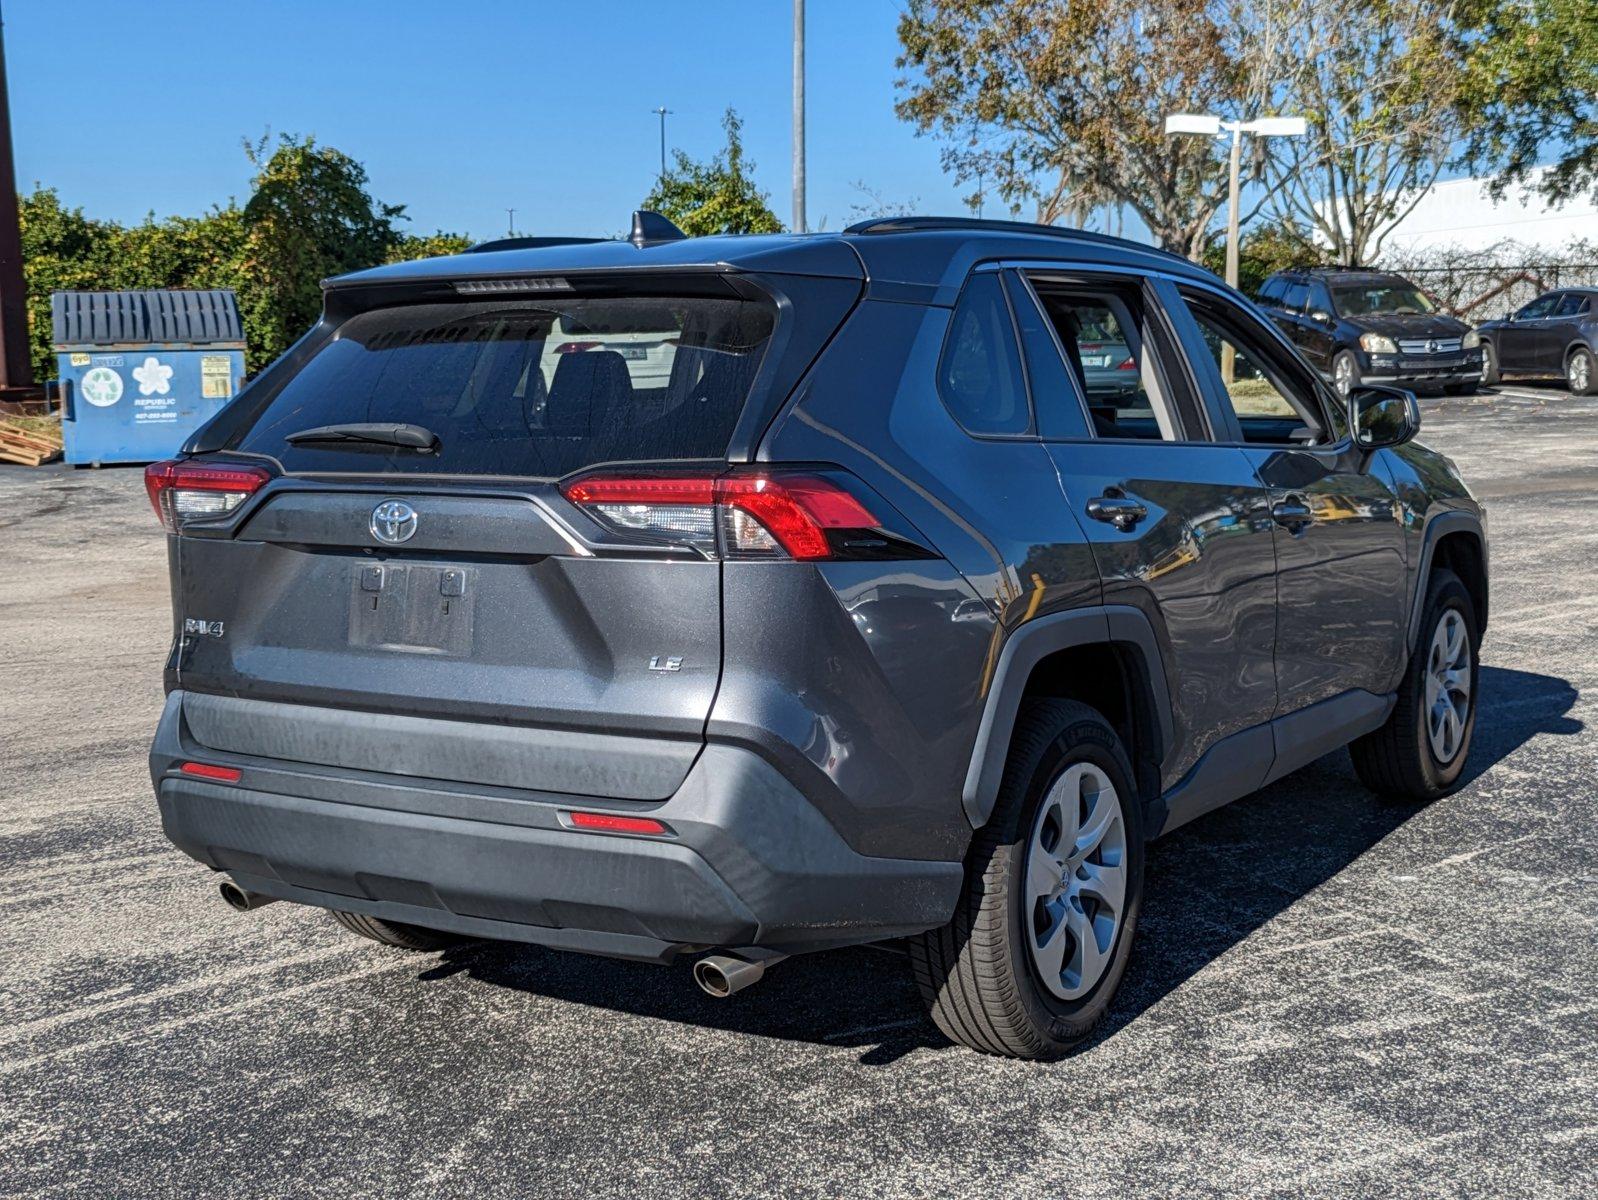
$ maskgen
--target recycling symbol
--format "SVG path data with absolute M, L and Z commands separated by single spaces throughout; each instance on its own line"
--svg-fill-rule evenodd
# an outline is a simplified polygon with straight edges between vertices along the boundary
M 117 403 L 123 395 L 124 385 L 122 378 L 116 371 L 107 367 L 92 367 L 82 378 L 80 385 L 84 398 L 92 405 L 99 407 L 108 407 Z

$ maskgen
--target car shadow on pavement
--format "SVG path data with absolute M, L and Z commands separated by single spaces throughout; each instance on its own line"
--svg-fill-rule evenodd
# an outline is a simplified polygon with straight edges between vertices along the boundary
M 1423 808 L 1382 802 L 1359 784 L 1346 753 L 1339 751 L 1268 787 L 1185 827 L 1150 846 L 1139 941 L 1116 1002 L 1088 1045 L 1105 1042 L 1205 966 L 1347 866 Z M 885 1065 L 918 1048 L 949 1045 L 926 1019 L 905 959 L 888 947 L 863 947 L 796 957 L 774 966 L 762 983 L 724 1001 L 700 993 L 684 964 L 668 968 L 564 953 L 509 943 L 474 943 L 447 952 L 419 977 L 426 981 L 464 973 L 484 983 L 598 1008 L 748 1035 L 807 1042 L 860 1053 L 861 1064 Z M 1475 733 L 1469 778 L 1474 779 L 1539 733 L 1573 734 L 1584 727 L 1568 715 L 1578 693 L 1565 679 L 1484 665 L 1480 678 L 1482 708 Z

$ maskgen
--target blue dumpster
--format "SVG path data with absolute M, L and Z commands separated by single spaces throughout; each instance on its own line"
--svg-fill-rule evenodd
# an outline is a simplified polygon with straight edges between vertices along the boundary
M 192 433 L 235 396 L 243 381 L 245 344 L 236 298 L 231 290 L 112 291 L 52 293 L 52 335 L 63 401 L 64 459 L 69 463 L 149 462 L 173 456 Z

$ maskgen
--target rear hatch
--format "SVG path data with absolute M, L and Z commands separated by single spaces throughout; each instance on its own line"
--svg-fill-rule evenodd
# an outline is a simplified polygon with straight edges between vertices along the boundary
M 699 279 L 630 294 L 525 281 L 522 292 L 358 305 L 271 371 L 194 444 L 208 452 L 151 470 L 152 499 L 174 533 L 174 600 L 179 634 L 171 669 L 191 741 L 220 753 L 466 783 L 632 800 L 664 800 L 682 781 L 698 752 L 720 672 L 722 609 L 717 538 L 691 503 L 657 508 L 573 504 L 571 481 L 625 465 L 630 475 L 715 478 L 728 470 L 729 447 L 747 436 L 751 395 L 770 404 L 814 352 L 779 334 L 779 304 L 752 283 Z M 825 280 L 835 327 L 859 290 L 854 281 Z

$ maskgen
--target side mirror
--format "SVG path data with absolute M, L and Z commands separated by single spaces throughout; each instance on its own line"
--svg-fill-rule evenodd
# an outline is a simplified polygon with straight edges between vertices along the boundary
M 1400 445 L 1414 438 L 1420 430 L 1420 413 L 1414 393 L 1400 388 L 1372 385 L 1363 385 L 1353 390 L 1349 396 L 1350 424 L 1356 445 L 1370 451 Z
M 1332 317 L 1330 313 L 1324 310 L 1317 309 L 1310 314 L 1311 320 L 1322 325 L 1328 325 L 1332 324 Z

